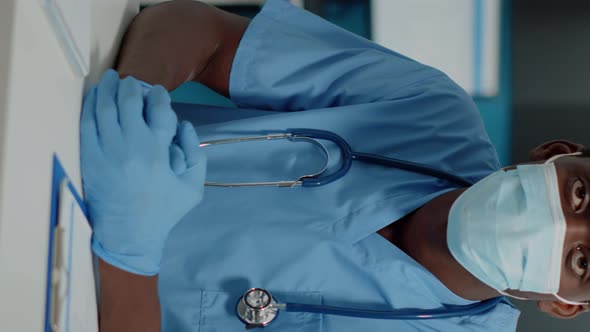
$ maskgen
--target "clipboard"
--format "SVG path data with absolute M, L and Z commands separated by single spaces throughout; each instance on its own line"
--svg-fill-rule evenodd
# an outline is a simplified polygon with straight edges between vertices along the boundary
M 91 226 L 88 222 L 86 208 L 81 198 L 70 181 L 57 156 L 53 157 L 53 174 L 51 192 L 50 226 L 49 237 L 45 317 L 44 332 L 98 331 L 98 314 L 93 262 L 91 247 Z

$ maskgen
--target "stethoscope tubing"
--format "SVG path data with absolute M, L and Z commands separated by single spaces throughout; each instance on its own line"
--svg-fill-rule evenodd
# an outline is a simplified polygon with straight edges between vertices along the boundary
M 503 297 L 496 297 L 487 300 L 467 305 L 435 309 L 400 309 L 384 311 L 347 308 L 319 305 L 314 305 L 295 303 L 286 303 L 285 311 L 290 312 L 297 312 L 314 313 L 352 317 L 361 318 L 394 320 L 412 320 L 443 319 L 464 316 L 475 315 L 487 312 L 492 309 L 503 300 Z

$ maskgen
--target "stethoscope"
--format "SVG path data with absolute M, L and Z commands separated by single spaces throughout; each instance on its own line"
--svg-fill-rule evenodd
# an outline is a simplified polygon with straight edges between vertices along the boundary
M 391 167 L 431 176 L 448 181 L 463 187 L 470 186 L 472 182 L 444 171 L 424 165 L 406 161 L 372 154 L 353 152 L 350 146 L 343 138 L 332 132 L 315 129 L 288 129 L 286 132 L 264 135 L 224 139 L 202 142 L 201 147 L 224 144 L 263 140 L 287 139 L 292 140 L 305 140 L 318 145 L 325 156 L 327 161 L 325 166 L 317 173 L 302 176 L 295 180 L 263 182 L 234 183 L 206 182 L 207 186 L 235 187 L 262 186 L 295 187 L 293 186 L 314 187 L 328 184 L 342 177 L 349 171 L 354 160 L 387 167 Z M 363 318 L 401 320 L 441 319 L 464 316 L 475 315 L 489 311 L 502 301 L 504 297 L 498 297 L 468 305 L 445 308 L 423 310 L 417 309 L 400 309 L 388 311 L 371 310 L 296 303 L 278 303 L 268 290 L 260 288 L 251 288 L 238 300 L 236 308 L 238 318 L 245 324 L 247 329 L 268 326 L 274 319 L 278 317 L 279 311 L 315 313 Z M 330 174 L 325 174 L 329 161 L 329 154 L 327 149 L 318 139 L 331 141 L 339 147 L 342 155 L 342 164 L 338 170 Z
M 441 319 L 481 314 L 490 310 L 503 300 L 503 297 L 497 297 L 483 301 L 467 305 L 436 309 L 401 309 L 386 311 L 347 308 L 319 305 L 314 305 L 295 303 L 278 303 L 274 297 L 267 290 L 260 288 L 252 288 L 247 291 L 238 301 L 236 309 L 238 317 L 246 326 L 246 329 L 258 328 L 268 326 L 274 319 L 278 317 L 279 310 L 283 310 L 287 312 L 295 312 L 314 313 L 361 318 L 396 320 L 418 320 Z
M 208 141 L 200 143 L 200 147 L 204 147 L 222 144 L 238 143 L 261 140 L 275 140 L 279 139 L 298 140 L 305 140 L 315 144 L 320 147 L 327 161 L 324 167 L 319 172 L 308 175 L 304 175 L 295 180 L 264 182 L 230 183 L 212 182 L 206 182 L 205 185 L 210 186 L 234 187 L 257 186 L 267 186 L 290 187 L 296 186 L 311 187 L 315 187 L 328 184 L 343 177 L 350 170 L 353 160 L 357 160 L 367 163 L 400 169 L 408 171 L 427 175 L 448 181 L 463 187 L 472 185 L 472 182 L 444 171 L 439 170 L 425 165 L 397 159 L 366 153 L 353 152 L 349 144 L 340 136 L 332 132 L 315 129 L 288 129 L 284 132 L 280 133 L 245 137 L 240 137 Z M 324 175 L 329 163 L 329 154 L 327 149 L 318 139 L 328 140 L 336 144 L 341 152 L 343 162 L 338 170 L 330 174 Z

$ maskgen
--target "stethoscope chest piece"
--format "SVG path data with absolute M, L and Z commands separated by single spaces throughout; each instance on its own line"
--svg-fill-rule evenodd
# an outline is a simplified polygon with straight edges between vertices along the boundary
M 259 288 L 252 288 L 246 292 L 244 296 L 240 298 L 237 304 L 237 314 L 241 321 L 246 324 L 246 329 L 264 327 L 271 323 L 278 315 L 280 306 L 267 290 Z

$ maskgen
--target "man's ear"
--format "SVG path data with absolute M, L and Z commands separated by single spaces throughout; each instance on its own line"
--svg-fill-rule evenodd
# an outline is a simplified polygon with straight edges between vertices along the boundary
M 573 305 L 564 303 L 557 301 L 537 301 L 537 306 L 539 310 L 548 314 L 553 317 L 563 319 L 570 319 L 575 317 L 582 313 L 590 310 L 590 305 L 586 304 L 582 305 Z
M 529 153 L 529 157 L 530 161 L 543 161 L 548 159 L 555 155 L 562 154 L 566 154 L 583 151 L 586 148 L 582 145 L 565 140 L 554 140 L 542 144 L 533 149 Z

